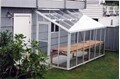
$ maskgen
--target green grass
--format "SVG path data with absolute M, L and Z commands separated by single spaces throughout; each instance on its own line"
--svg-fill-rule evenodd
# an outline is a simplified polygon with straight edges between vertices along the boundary
M 119 79 L 119 58 L 118 53 L 113 52 L 109 52 L 108 54 L 107 52 L 105 56 L 93 61 L 86 64 L 78 67 L 72 70 L 68 71 L 63 70 L 59 69 L 55 69 L 55 68 L 48 70 L 49 71 L 45 74 L 46 78 L 47 79 Z

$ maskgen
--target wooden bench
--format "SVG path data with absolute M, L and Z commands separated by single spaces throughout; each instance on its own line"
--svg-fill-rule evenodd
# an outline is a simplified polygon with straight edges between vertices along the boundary
M 70 53 L 73 54 L 77 51 L 84 51 L 90 48 L 93 48 L 94 46 L 98 46 L 104 43 L 102 42 L 104 41 L 92 40 L 87 40 L 89 41 L 84 41 L 77 43 L 71 44 L 70 49 Z M 66 55 L 67 57 L 67 50 L 68 46 L 67 45 L 65 46 L 60 46 L 60 48 L 56 48 L 52 49 L 51 56 L 51 64 L 52 62 L 53 57 L 57 55 L 59 53 L 59 55 Z M 60 52 L 58 52 L 58 51 L 59 51 Z

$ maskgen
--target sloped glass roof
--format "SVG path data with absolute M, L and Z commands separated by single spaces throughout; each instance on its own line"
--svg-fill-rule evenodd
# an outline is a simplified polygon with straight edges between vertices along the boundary
M 41 15 L 48 20 L 52 22 L 65 30 L 71 33 L 80 31 L 84 31 L 96 29 L 104 28 L 106 27 L 102 24 L 94 20 L 87 16 L 82 14 L 80 11 L 76 10 L 41 10 L 38 12 L 37 13 Z
M 68 29 L 70 29 L 80 18 L 83 14 L 81 13 L 77 10 L 41 10 L 40 12 L 42 13 L 49 18 L 54 21 Z

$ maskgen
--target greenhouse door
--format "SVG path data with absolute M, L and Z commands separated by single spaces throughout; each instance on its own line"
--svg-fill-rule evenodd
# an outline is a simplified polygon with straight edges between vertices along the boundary
M 38 29 L 38 37 L 40 44 L 40 46 L 44 53 L 46 53 L 49 57 L 50 55 L 51 41 L 51 33 L 50 22 L 38 22 L 38 26 L 40 26 L 36 29 Z
M 14 35 L 17 34 L 24 34 L 22 35 L 26 36 L 25 42 L 28 42 L 28 40 L 31 40 L 31 14 L 20 14 L 16 13 L 18 14 L 14 14 Z

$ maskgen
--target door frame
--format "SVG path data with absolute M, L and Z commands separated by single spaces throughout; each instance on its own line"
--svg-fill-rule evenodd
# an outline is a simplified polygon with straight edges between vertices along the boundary
M 50 57 L 51 53 L 50 53 L 51 52 L 51 22 L 38 22 L 38 25 L 40 24 L 48 24 L 47 28 L 48 27 L 48 40 L 47 41 L 41 40 L 41 41 L 47 42 L 48 45 L 48 48 L 47 48 L 47 54 Z M 38 28 L 37 29 L 41 28 L 38 26 Z M 39 36 L 39 33 L 38 33 L 38 36 Z M 38 31 L 39 32 L 39 31 Z M 40 40 L 39 40 L 40 41 Z

